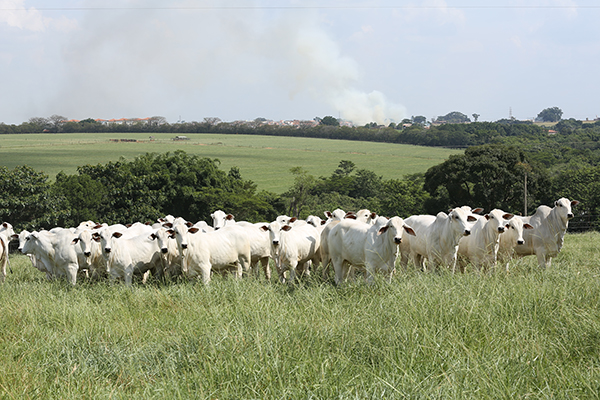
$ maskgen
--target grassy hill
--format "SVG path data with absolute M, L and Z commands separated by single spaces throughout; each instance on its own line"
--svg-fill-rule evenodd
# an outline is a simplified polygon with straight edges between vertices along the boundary
M 387 179 L 400 178 L 405 175 L 426 171 L 430 167 L 444 161 L 452 154 L 459 154 L 459 150 L 395 144 L 305 138 L 237 135 L 187 134 L 188 141 L 173 141 L 174 134 L 153 134 L 152 139 L 146 134 L 128 134 L 38 134 L 0 135 L 0 164 L 12 169 L 18 165 L 28 165 L 47 174 L 53 179 L 61 170 L 68 174 L 75 174 L 77 166 L 118 161 L 120 157 L 130 160 L 141 154 L 149 152 L 164 153 L 181 149 L 190 154 L 219 159 L 223 170 L 227 171 L 234 166 L 239 167 L 243 177 L 256 183 L 260 189 L 281 193 L 291 186 L 293 178 L 288 169 L 299 165 L 315 176 L 329 176 L 341 160 L 349 160 L 355 163 L 357 168 L 371 170 Z M 134 139 L 134 142 L 121 142 L 116 139 Z

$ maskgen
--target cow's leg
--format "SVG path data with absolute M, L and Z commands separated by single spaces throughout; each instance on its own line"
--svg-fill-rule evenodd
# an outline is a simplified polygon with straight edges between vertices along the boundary
M 340 285 L 341 285 L 344 279 L 343 260 L 342 260 L 337 257 L 332 257 L 331 260 L 332 266 L 333 264 L 335 279 L 335 284 L 339 286 Z
M 77 278 L 78 266 L 77 264 L 71 264 L 66 267 L 67 276 L 68 282 L 75 286 Z
M 271 271 L 269 263 L 269 257 L 264 257 L 259 260 L 259 261 L 262 265 L 267 281 L 270 281 L 271 277 Z
M 211 276 L 211 265 L 208 263 L 203 263 L 199 265 L 199 268 L 201 272 L 202 278 L 204 284 L 209 284 L 209 283 L 211 279 L 210 274 Z
M 132 285 L 133 267 L 134 266 L 129 266 L 125 268 L 124 275 L 125 286 L 130 286 Z
M 536 251 L 536 254 L 539 266 L 541 269 L 545 269 L 546 267 L 546 261 L 547 257 L 546 257 L 545 253 L 544 253 L 540 251 Z

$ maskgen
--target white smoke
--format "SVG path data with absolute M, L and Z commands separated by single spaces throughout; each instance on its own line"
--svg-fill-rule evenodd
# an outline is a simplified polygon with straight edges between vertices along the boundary
M 63 57 L 67 65 L 65 72 L 69 83 L 61 94 L 61 101 L 70 103 L 69 107 L 87 116 L 102 114 L 106 117 L 166 114 L 156 104 L 166 98 L 176 99 L 171 106 L 175 109 L 179 104 L 195 102 L 201 109 L 218 102 L 222 108 L 234 108 L 237 102 L 263 103 L 267 108 L 270 100 L 274 109 L 278 100 L 268 96 L 284 89 L 291 106 L 312 97 L 311 108 L 316 102 L 324 105 L 321 116 L 332 114 L 360 125 L 371 122 L 384 123 L 401 120 L 407 113 L 403 106 L 389 102 L 381 92 L 361 90 L 360 67 L 356 60 L 343 55 L 333 36 L 320 26 L 318 13 L 313 10 L 276 11 L 263 9 L 220 10 L 216 7 L 205 11 L 125 10 L 103 13 L 91 10 L 82 25 L 82 30 L 66 48 Z M 65 111 L 70 116 L 75 112 Z

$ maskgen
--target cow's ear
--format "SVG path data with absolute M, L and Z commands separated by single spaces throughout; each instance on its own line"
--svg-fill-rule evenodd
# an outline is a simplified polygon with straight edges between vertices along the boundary
M 476 222 L 477 220 L 478 219 L 470 215 L 467 217 L 467 221 L 470 222 Z
M 165 223 L 164 222 L 163 227 L 169 228 L 172 228 L 173 226 L 173 224 L 169 222 Z
M 78 238 L 74 238 L 71 243 L 72 244 L 74 245 L 78 243 L 80 239 Z
M 193 224 L 191 222 L 187 221 L 186 223 L 185 221 L 185 225 L 189 228 L 193 227 Z
M 148 221 L 144 224 L 147 225 L 153 225 L 153 222 L 152 221 Z
M 514 216 L 515 215 L 510 213 L 506 213 L 503 215 L 503 219 L 508 220 L 512 219 Z
M 290 224 L 295 222 L 296 220 L 297 222 L 297 218 L 296 217 L 292 217 L 289 221 L 288 223 Z
M 20 237 L 18 236 L 20 235 L 15 234 L 11 235 L 11 238 L 13 239 L 17 239 Z
M 378 233 L 376 234 L 379 235 L 380 235 L 386 232 L 389 228 L 387 225 L 379 229 Z
M 403 228 L 404 228 L 405 232 L 409 234 L 409 235 L 416 236 L 416 234 L 414 230 L 410 227 L 405 225 Z
M 113 237 L 120 238 L 122 235 L 122 233 L 118 232 L 114 232 L 112 235 Z
M 320 224 L 321 225 L 325 225 L 326 223 L 326 221 L 322 220 Z
M 345 218 L 347 219 L 351 219 L 356 220 L 357 218 L 355 214 L 347 214 Z
M 370 217 L 371 219 L 375 219 L 377 218 L 377 214 L 375 212 L 371 212 Z
M 485 210 L 482 208 L 476 208 L 472 210 L 472 213 L 477 214 L 479 214 Z
M 577 206 L 580 202 L 576 200 L 572 200 L 574 201 L 571 201 L 571 205 L 572 207 Z
M 191 228 L 190 229 L 189 227 L 188 232 L 194 234 L 198 232 L 199 230 L 199 228 L 193 227 Z
M 234 218 L 235 217 L 231 214 L 228 214 L 225 219 L 228 220 L 233 220 Z
M 331 212 L 329 211 L 325 211 L 324 214 L 327 218 L 332 218 L 333 216 Z
M 156 240 L 157 239 L 157 235 L 154 233 L 153 232 L 150 236 L 151 241 L 152 240 Z
M 489 214 L 485 214 L 484 217 L 487 221 L 488 220 L 490 219 L 490 215 Z
M 259 230 L 266 232 L 270 230 L 269 226 L 267 225 L 261 225 L 259 228 Z
M 526 222 L 523 226 L 524 229 L 533 229 L 535 228 L 531 225 L 527 223 Z
M 281 228 L 284 231 L 288 231 L 292 229 L 293 228 L 289 225 L 286 225 Z

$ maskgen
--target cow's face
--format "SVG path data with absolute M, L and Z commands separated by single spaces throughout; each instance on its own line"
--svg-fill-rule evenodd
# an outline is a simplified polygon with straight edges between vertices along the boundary
M 402 218 L 396 216 L 393 217 L 384 225 L 378 230 L 377 235 L 387 234 L 392 236 L 394 244 L 398 245 L 402 243 L 403 234 L 406 233 L 411 235 L 416 236 L 414 230 L 409 226 L 405 224 Z M 379 218 L 376 223 L 377 224 L 379 222 Z
M 456 208 L 449 211 L 448 217 L 453 231 L 464 236 L 468 236 L 471 232 L 472 224 L 478 220 L 470 213 L 461 208 Z
M 32 233 L 26 230 L 24 230 L 20 232 L 18 236 L 19 244 L 18 250 L 22 252 L 23 254 L 23 248 L 27 240 L 27 237 Z
M 512 218 L 512 214 L 508 214 L 503 212 L 503 211 L 498 209 L 494 209 L 483 217 L 487 220 L 487 225 L 489 230 L 499 233 L 503 233 L 505 230 L 505 220 Z
M 168 241 L 174 239 L 175 239 L 175 230 L 168 230 L 164 228 L 160 228 L 151 234 L 151 239 L 156 240 L 162 254 L 168 254 Z
M 190 241 L 190 236 L 202 231 L 198 228 L 194 227 L 189 227 L 184 224 L 177 224 L 172 228 L 172 232 L 168 233 L 176 239 L 180 253 L 183 255 L 183 252 L 189 247 Z
M 563 221 L 567 221 L 573 218 L 574 216 L 572 212 L 572 207 L 577 205 L 580 201 L 571 201 L 563 197 L 555 202 L 555 209 L 558 213 L 560 217 Z
M 506 222 L 505 227 L 506 229 L 505 234 L 510 236 L 513 241 L 512 245 L 521 245 L 525 244 L 525 239 L 524 241 L 523 233 L 525 229 L 533 229 L 533 226 L 527 223 L 525 223 L 519 218 L 511 218 Z
M 211 214 L 211 217 L 213 221 L 213 226 L 215 229 L 219 229 L 225 226 L 227 215 L 224 211 L 220 210 L 218 210 Z
M 34 232 L 30 233 L 25 236 L 23 246 L 20 247 L 21 252 L 24 254 L 32 254 L 35 245 L 38 241 L 38 233 L 34 231 Z
M 86 258 L 90 258 L 92 251 L 92 247 L 93 233 L 89 230 L 85 230 L 80 233 L 78 237 L 74 242 L 77 242 L 80 246 L 83 253 Z

